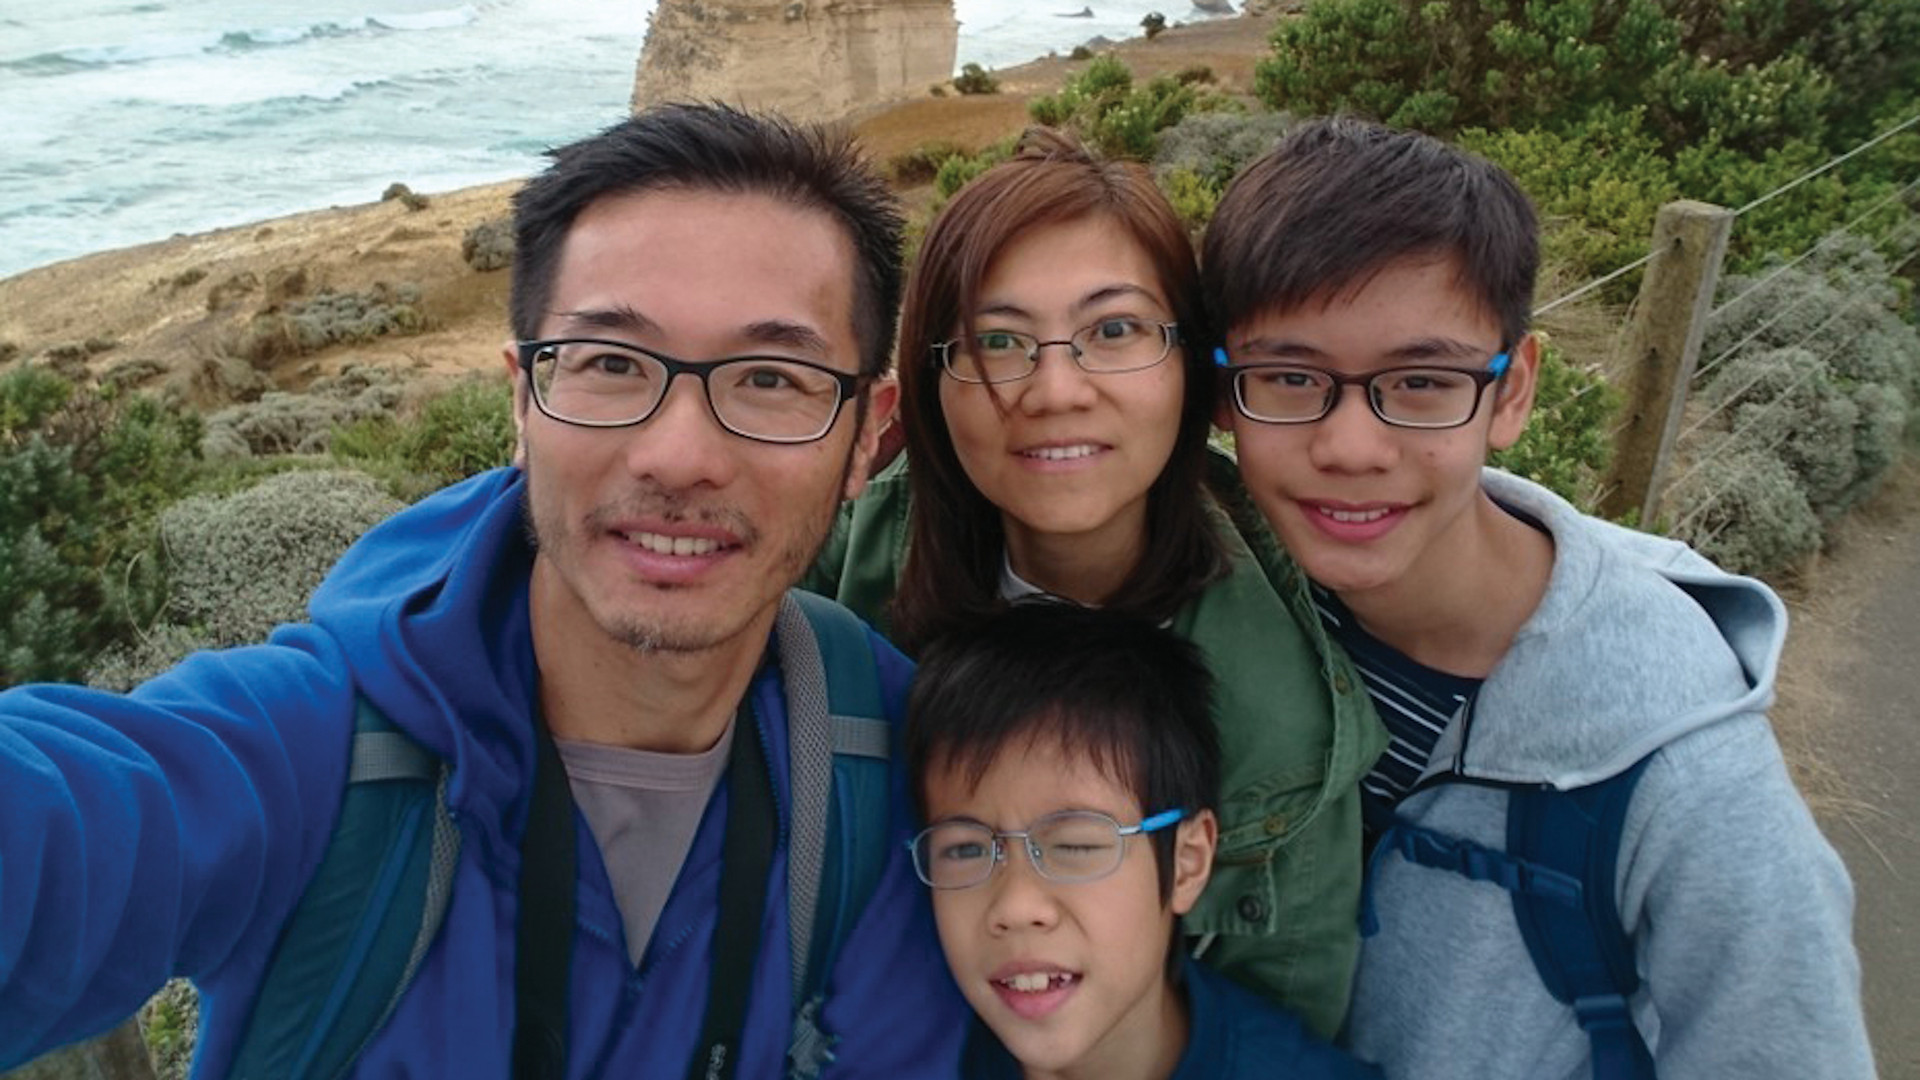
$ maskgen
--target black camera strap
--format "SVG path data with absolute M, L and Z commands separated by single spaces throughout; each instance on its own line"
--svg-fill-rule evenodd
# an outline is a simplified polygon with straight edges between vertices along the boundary
M 729 758 L 729 805 L 723 844 L 718 922 L 714 934 L 709 994 L 702 1029 L 689 1070 L 689 1080 L 729 1080 L 736 1075 L 743 1037 L 746 1008 L 752 994 L 754 958 L 758 948 L 779 821 L 771 787 L 772 777 L 749 703 L 744 699 L 736 716 Z
M 534 784 L 522 846 L 518 888 L 520 904 L 515 953 L 516 1009 L 513 1050 L 514 1080 L 563 1080 L 565 1075 L 568 983 L 575 916 L 576 864 L 575 810 L 565 769 L 543 717 L 535 716 L 536 761 Z

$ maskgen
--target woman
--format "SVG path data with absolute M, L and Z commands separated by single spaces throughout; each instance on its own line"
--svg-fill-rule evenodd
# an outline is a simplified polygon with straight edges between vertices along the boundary
M 1206 960 L 1300 1015 L 1329 1038 L 1343 1018 L 1356 949 L 1361 847 L 1357 782 L 1385 744 L 1362 689 L 1311 613 L 1301 577 L 1239 494 L 1231 463 L 1206 448 L 1213 376 L 1192 248 L 1177 217 L 1139 166 L 1099 160 L 1059 133 L 1032 130 L 1014 155 L 961 190 L 928 229 L 908 286 L 901 324 L 901 417 L 907 449 L 844 513 L 807 586 L 840 598 L 912 652 L 947 629 L 1033 591 L 1127 611 L 1164 623 L 1201 645 L 1218 680 L 1216 710 L 1227 765 L 1214 881 L 1183 925 Z

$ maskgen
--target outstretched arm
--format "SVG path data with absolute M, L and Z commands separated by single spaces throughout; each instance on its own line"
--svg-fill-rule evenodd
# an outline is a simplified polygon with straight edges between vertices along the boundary
M 0 694 L 0 1018 L 0 1070 L 106 1029 L 136 1010 L 170 975 L 204 978 L 239 965 L 261 966 L 323 847 L 343 788 L 351 725 L 351 691 L 318 635 L 291 635 L 290 644 L 202 654 L 125 696 L 67 686 L 26 686 Z

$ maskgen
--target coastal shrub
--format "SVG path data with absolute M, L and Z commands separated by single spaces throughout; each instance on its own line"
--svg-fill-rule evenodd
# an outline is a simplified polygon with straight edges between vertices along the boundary
M 332 433 L 331 450 L 335 459 L 379 477 L 397 497 L 410 501 L 445 485 L 511 461 L 515 443 L 510 384 L 497 378 L 474 377 L 458 382 L 405 415 L 381 414 L 343 425 Z
M 169 370 L 168 366 L 160 361 L 144 357 L 133 357 L 117 363 L 100 375 L 100 383 L 103 389 L 118 392 L 131 390 L 164 374 Z
M 0 686 L 31 680 L 76 681 L 95 654 L 130 637 L 159 605 L 162 581 L 152 561 L 141 557 L 149 545 L 153 518 L 198 472 L 199 418 L 142 396 L 130 397 L 81 385 L 54 386 L 57 376 L 43 369 L 24 368 L 0 376 Z
M 905 186 L 913 186 L 930 182 L 935 179 L 941 167 L 949 159 L 967 154 L 965 149 L 948 139 L 935 139 L 894 155 L 887 160 L 886 167 L 887 174 L 895 183 Z
M 232 350 L 257 364 L 307 354 L 336 344 L 362 342 L 389 335 L 417 334 L 427 327 L 420 305 L 421 293 L 417 285 L 405 283 L 395 286 L 380 281 L 365 293 L 321 291 L 310 300 L 290 303 L 258 313 L 238 337 Z
M 1211 66 L 1203 64 L 1187 65 L 1174 74 L 1175 80 L 1183 85 L 1191 85 L 1210 84 L 1215 81 L 1215 74 Z
M 1092 59 L 1094 54 L 1092 49 L 1084 44 L 1074 46 L 1069 55 L 1069 59 L 1073 61 L 1084 61 Z
M 22 351 L 19 345 L 12 341 L 0 341 L 0 365 L 8 364 L 20 356 Z
M 1771 450 L 1794 474 L 1816 516 L 1829 521 L 1845 508 L 1842 496 L 1860 480 L 1860 464 L 1853 437 L 1861 419 L 1858 405 L 1836 379 L 1824 358 L 1798 347 L 1744 352 L 1727 361 L 1721 374 L 1699 394 L 1699 404 L 1724 423 L 1724 429 L 1742 445 Z
M 1030 117 L 1039 124 L 1069 128 L 1107 156 L 1152 161 L 1159 131 L 1174 126 L 1203 103 L 1194 88 L 1166 75 L 1156 77 L 1143 86 L 1135 86 L 1130 69 L 1117 58 L 1107 54 L 1092 61 L 1083 71 L 1066 81 L 1059 93 L 1035 98 L 1028 105 Z
M 329 379 L 316 380 L 305 393 L 270 391 L 255 400 L 221 409 L 208 417 L 201 447 L 205 458 L 228 459 L 287 454 L 314 454 L 327 452 L 335 428 L 366 419 L 391 414 L 403 402 L 402 378 L 387 369 L 356 365 Z
M 410 211 L 418 212 L 427 208 L 430 204 L 429 197 L 412 191 L 409 186 L 403 183 L 396 182 L 391 184 L 382 192 L 381 201 L 398 201 Z
M 1611 432 L 1621 401 L 1621 394 L 1595 365 L 1573 362 L 1556 343 L 1542 335 L 1542 353 L 1532 415 L 1521 437 L 1513 446 L 1490 457 L 1493 464 L 1546 486 L 1577 505 L 1590 509 L 1598 493 L 1598 481 L 1610 458 L 1612 447 Z
M 1694 465 L 1686 468 L 1665 495 L 1665 517 L 1673 522 L 1669 531 L 1727 570 L 1757 576 L 1793 566 L 1820 548 L 1822 527 L 1793 471 L 1778 457 L 1762 447 L 1750 445 L 1722 431 L 1702 439 L 1695 448 Z
M 138 1018 L 151 1060 L 156 1080 L 184 1080 L 188 1077 L 197 1034 L 198 1003 L 197 994 L 185 979 L 176 979 L 171 981 L 141 1009 Z
M 1156 182 L 1184 225 L 1196 236 L 1202 232 L 1216 211 L 1221 197 L 1221 190 L 1206 178 L 1191 169 L 1183 167 L 1165 170 L 1155 170 Z
M 955 88 L 961 95 L 977 95 L 998 93 L 1000 88 L 998 81 L 978 63 L 968 62 L 962 66 L 961 73 L 952 80 Z
M 993 166 L 1009 159 L 1017 142 L 1017 136 L 991 144 L 977 153 L 955 155 L 943 161 L 934 177 L 935 197 L 932 207 L 934 213 L 961 187 Z
M 463 234 L 461 251 L 463 260 L 476 271 L 487 272 L 506 268 L 511 265 L 515 247 L 511 217 L 502 217 L 479 222 Z
M 195 266 L 177 274 L 166 282 L 170 291 L 177 292 L 196 285 L 208 276 L 208 271 L 203 267 Z
M 159 535 L 171 578 L 167 621 L 198 630 L 212 646 L 221 647 L 262 640 L 277 624 L 301 618 L 308 597 L 347 546 L 368 529 L 402 507 L 373 477 L 352 470 L 282 472 L 268 477 L 248 489 L 222 496 L 196 496 L 171 505 L 159 517 Z
M 1150 40 L 1156 37 L 1166 29 L 1167 25 L 1166 17 L 1162 13 L 1155 11 L 1144 16 L 1140 24 L 1145 37 Z
M 206 307 L 209 313 L 215 313 L 235 305 L 243 298 L 257 291 L 260 287 L 258 276 L 246 270 L 224 278 L 209 289 L 206 300 Z
M 1186 169 L 1204 179 L 1218 194 L 1233 178 L 1254 160 L 1271 150 L 1295 123 L 1285 113 L 1265 112 L 1206 111 L 1193 113 L 1161 132 L 1154 160 L 1156 171 Z

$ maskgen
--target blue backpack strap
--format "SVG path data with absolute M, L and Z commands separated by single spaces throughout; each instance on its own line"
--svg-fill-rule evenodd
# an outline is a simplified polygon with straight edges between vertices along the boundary
M 1655 1076 L 1652 1057 L 1631 1016 L 1630 999 L 1640 986 L 1633 944 L 1624 927 L 1615 898 L 1619 849 L 1626 811 L 1650 756 L 1622 773 L 1594 785 L 1567 791 L 1543 787 L 1511 792 L 1508 817 L 1508 849 L 1518 859 L 1577 879 L 1580 887 L 1576 897 L 1551 899 L 1514 892 L 1512 899 L 1516 920 L 1543 983 L 1556 999 L 1570 1006 L 1591 1040 L 1594 1080 L 1638 1080 Z
M 344 1075 L 389 1017 L 437 933 L 449 901 L 460 838 L 446 806 L 447 766 L 396 728 L 364 698 L 357 702 L 349 774 L 340 812 L 323 858 L 276 946 L 228 1074 L 236 1078 L 328 1078 Z
M 831 1059 L 835 1039 L 818 1026 L 828 978 L 841 946 L 874 891 L 887 857 L 884 823 L 888 820 L 890 728 L 885 720 L 878 669 L 866 626 L 839 604 L 802 590 L 788 592 L 777 625 L 788 697 L 792 779 L 789 878 L 790 945 L 795 1012 L 789 1058 L 790 1077 L 809 1080 Z

